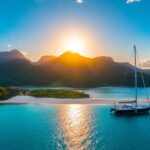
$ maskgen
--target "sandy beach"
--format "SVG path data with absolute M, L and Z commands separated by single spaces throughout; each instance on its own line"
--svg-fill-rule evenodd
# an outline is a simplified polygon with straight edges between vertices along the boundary
M 50 105 L 57 104 L 83 104 L 100 105 L 110 105 L 114 104 L 114 99 L 110 100 L 112 99 L 108 99 L 94 98 L 90 98 L 74 99 L 66 99 L 50 98 L 37 98 L 30 96 L 16 96 L 14 97 L 4 101 L 0 101 L 0 104 L 52 104 Z M 147 100 L 145 99 L 141 99 L 140 98 L 139 103 L 147 103 Z M 128 99 L 128 101 L 131 101 L 131 99 Z M 116 102 L 118 102 L 117 99 Z

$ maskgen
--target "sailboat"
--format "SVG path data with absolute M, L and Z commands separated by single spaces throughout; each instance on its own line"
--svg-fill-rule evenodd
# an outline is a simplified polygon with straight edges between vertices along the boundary
M 118 114 L 133 113 L 131 114 L 144 113 L 148 113 L 150 109 L 150 107 L 148 95 L 147 91 L 146 91 L 148 103 L 146 104 L 138 104 L 138 94 L 137 85 L 138 87 L 137 82 L 137 57 L 138 59 L 137 54 L 136 46 L 134 45 L 134 70 L 135 86 L 135 99 L 131 101 L 119 101 L 116 105 L 116 102 L 115 102 L 113 107 L 111 108 L 111 112 L 114 112 Z M 145 83 L 144 78 L 142 73 L 141 71 L 142 81 L 145 89 Z

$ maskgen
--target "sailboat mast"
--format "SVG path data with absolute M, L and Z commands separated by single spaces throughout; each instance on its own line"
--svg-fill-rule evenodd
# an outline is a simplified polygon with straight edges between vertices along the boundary
M 135 63 L 134 61 L 135 65 L 135 96 L 136 106 L 137 104 L 137 52 L 135 44 L 134 46 L 134 51 Z

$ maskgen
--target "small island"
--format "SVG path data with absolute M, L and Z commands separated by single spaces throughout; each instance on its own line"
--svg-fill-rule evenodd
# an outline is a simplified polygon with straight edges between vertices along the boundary
M 54 98 L 74 98 L 72 99 L 79 98 L 88 98 L 91 96 L 83 92 L 71 90 L 54 89 L 48 89 L 32 90 L 28 90 L 13 88 L 0 87 L 0 100 L 6 100 L 14 96 L 21 95 L 37 97 L 41 97 Z

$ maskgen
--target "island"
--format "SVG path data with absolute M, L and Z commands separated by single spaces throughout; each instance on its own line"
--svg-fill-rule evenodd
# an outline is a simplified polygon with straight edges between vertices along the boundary
M 47 89 L 33 90 L 29 90 L 14 88 L 0 87 L 0 100 L 6 100 L 14 96 L 21 95 L 37 97 L 54 98 L 74 98 L 72 99 L 79 98 L 88 98 L 91 96 L 83 92 L 72 90 L 55 89 Z

